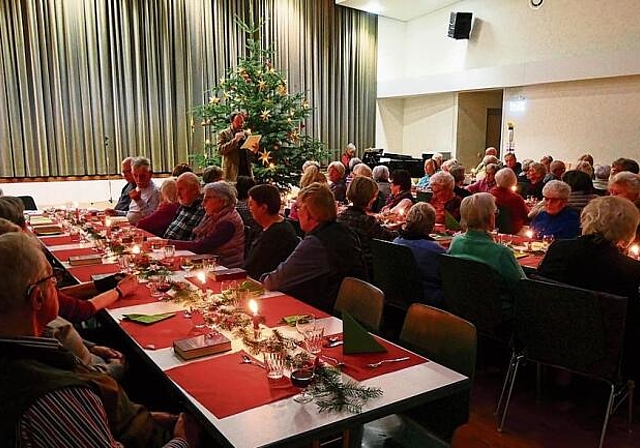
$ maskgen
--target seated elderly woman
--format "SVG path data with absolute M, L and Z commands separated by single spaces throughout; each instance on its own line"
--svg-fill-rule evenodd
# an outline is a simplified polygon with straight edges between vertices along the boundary
M 454 177 L 454 191 L 455 195 L 461 198 L 467 197 L 472 194 L 464 188 L 464 183 L 466 178 L 465 167 L 460 164 L 456 164 L 449 169 L 449 173 Z
M 580 231 L 580 222 L 579 213 L 574 209 L 567 206 L 571 190 L 570 186 L 564 182 L 556 180 L 548 181 L 543 188 L 544 202 L 544 210 L 537 214 L 531 222 L 530 226 L 535 233 L 539 236 L 552 236 L 556 239 L 571 239 L 577 237 Z
M 636 174 L 628 171 L 623 171 L 614 175 L 610 180 L 608 189 L 611 196 L 619 196 L 628 199 L 638 207 L 640 200 L 640 180 Z
M 372 174 L 374 179 L 378 185 L 379 191 L 384 195 L 386 199 L 391 193 L 389 179 L 390 175 L 388 167 L 382 165 L 378 165 L 373 168 Z
M 640 262 L 625 255 L 624 251 L 633 242 L 640 219 L 640 214 L 633 203 L 621 197 L 599 197 L 590 202 L 583 210 L 581 216 L 582 235 L 575 240 L 556 241 L 552 243 L 538 269 L 540 275 L 578 287 L 615 294 L 629 298 L 625 342 L 625 353 L 634 354 L 628 357 L 626 364 L 627 370 L 637 382 L 640 378 L 640 363 L 636 353 L 639 348 L 640 334 L 640 297 L 639 293 L 640 281 Z
M 203 201 L 203 207 L 205 211 L 205 216 L 198 226 L 194 229 L 195 241 L 167 240 L 179 250 L 189 250 L 198 254 L 212 253 L 219 255 L 221 265 L 229 268 L 242 266 L 244 256 L 244 224 L 239 214 L 235 208 L 236 202 L 236 190 L 226 182 L 214 182 L 206 185 L 203 189 L 204 196 Z
M 177 185 L 175 179 L 167 179 L 162 184 L 160 188 L 160 202 L 157 209 L 151 214 L 139 220 L 136 225 L 139 228 L 147 231 L 157 236 L 162 237 L 171 223 L 179 207 L 177 192 Z
M 593 191 L 593 182 L 590 175 L 587 172 L 576 169 L 567 171 L 562 175 L 562 181 L 566 183 L 571 187 L 571 191 L 568 202 L 568 206 L 575 209 L 579 212 L 592 200 L 598 196 Z
M 434 208 L 436 212 L 436 223 L 445 224 L 446 213 L 449 213 L 456 221 L 460 221 L 460 206 L 462 199 L 454 194 L 454 190 L 455 182 L 453 176 L 447 172 L 441 171 L 433 175 L 430 182 L 430 187 L 433 193 L 430 203 Z
M 501 225 L 498 225 L 499 231 L 503 233 L 518 234 L 524 225 L 528 222 L 527 215 L 528 211 L 524 199 L 513 190 L 517 183 L 517 177 L 513 170 L 509 168 L 503 168 L 498 171 L 495 176 L 496 186 L 489 191 L 495 198 L 496 205 L 500 211 L 499 221 Z
M 484 263 L 488 265 L 500 274 L 510 286 L 514 286 L 518 279 L 525 278 L 525 274 L 515 258 L 514 254 L 508 247 L 494 242 L 491 233 L 495 226 L 496 207 L 494 197 L 488 193 L 478 193 L 463 199 L 460 209 L 461 217 L 461 224 L 466 233 L 453 237 L 448 253 L 454 256 Z
M 374 213 L 380 212 L 384 206 L 386 202 L 386 197 L 384 193 L 378 189 L 378 184 L 376 184 L 377 191 L 375 199 L 369 207 L 369 210 Z M 355 165 L 352 171 L 352 179 L 359 176 L 363 177 L 372 178 L 373 176 L 373 172 L 371 168 L 367 165 L 363 163 L 358 163 L 360 164 Z M 347 199 L 349 199 L 347 193 Z
M 411 178 L 410 173 L 406 170 L 400 169 L 398 170 L 394 170 L 391 176 L 391 195 L 388 196 L 386 203 L 382 210 L 383 212 L 390 211 L 399 206 L 408 209 L 413 202 L 413 197 L 411 193 Z
M 467 187 L 467 191 L 472 194 L 480 192 L 488 192 L 496 186 L 495 174 L 498 172 L 499 166 L 493 163 L 489 163 L 485 168 L 485 175 L 482 179 L 478 180 Z
M 538 200 L 542 200 L 543 196 L 542 190 L 545 185 L 543 181 L 547 173 L 545 165 L 541 163 L 534 162 L 529 165 L 526 176 L 528 183 L 525 184 L 522 190 L 521 195 L 525 198 L 532 196 Z
M 370 277 L 372 273 L 373 259 L 370 248 L 369 242 L 372 238 L 387 240 L 392 240 L 397 234 L 384 228 L 378 223 L 375 217 L 367 213 L 370 209 L 371 205 L 376 201 L 378 190 L 377 184 L 371 178 L 358 176 L 349 185 L 347 192 L 347 198 L 352 204 L 337 216 L 337 221 L 349 227 L 355 231 L 360 238 L 364 260 Z
M 345 174 L 346 168 L 342 163 L 338 161 L 334 161 L 329 164 L 327 170 L 327 176 L 329 180 L 330 184 L 330 188 L 333 194 L 336 201 L 340 202 L 344 202 L 346 198 L 346 191 Z
M 418 187 L 429 187 L 430 178 L 436 173 L 437 169 L 437 164 L 435 160 L 430 158 L 430 159 L 425 160 L 424 165 L 424 171 L 425 175 L 421 178 L 419 180 L 417 184 Z
M 412 206 L 407 215 L 405 224 L 400 234 L 393 242 L 410 248 L 414 255 L 421 278 L 426 303 L 435 306 L 443 306 L 443 294 L 439 272 L 439 255 L 447 251 L 429 236 L 433 231 L 435 223 L 435 210 L 429 203 L 421 202 Z

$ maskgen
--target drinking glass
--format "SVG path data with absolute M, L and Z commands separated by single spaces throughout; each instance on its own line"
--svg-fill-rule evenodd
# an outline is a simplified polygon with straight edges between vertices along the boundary
M 180 267 L 185 271 L 186 271 L 185 277 L 190 277 L 190 271 L 194 268 L 194 264 L 191 260 L 187 258 L 183 258 Z
M 210 272 L 214 271 L 216 264 L 216 260 L 213 258 L 203 258 L 202 260 L 203 268 L 205 272 Z
M 264 352 L 264 363 L 266 370 L 268 378 L 273 379 L 279 379 L 283 377 L 283 373 L 285 364 L 285 356 L 284 352 L 280 351 L 281 352 Z
M 301 368 L 292 371 L 290 377 L 292 385 L 300 389 L 301 389 L 300 393 L 294 396 L 293 400 L 299 403 L 304 404 L 309 402 L 313 400 L 313 395 L 308 392 L 307 389 L 312 382 L 314 378 L 314 372 L 312 368 Z
M 118 265 L 123 272 L 130 273 L 131 271 L 131 256 L 127 254 L 121 254 L 118 258 Z
M 151 247 L 153 255 L 153 257 L 156 261 L 160 261 L 164 259 L 164 251 L 163 247 L 164 247 L 163 243 L 159 241 L 154 241 L 152 242 L 151 243 Z
M 164 257 L 168 259 L 172 259 L 175 255 L 175 245 L 167 244 L 169 245 L 165 245 L 163 249 L 164 253 Z
M 318 326 L 314 328 L 309 330 L 304 333 L 304 338 L 306 350 L 310 353 L 316 355 L 321 353 L 323 344 L 324 331 L 323 327 Z
M 306 332 L 307 332 L 316 328 L 316 320 L 314 314 L 309 314 L 308 316 L 302 317 L 296 321 L 296 328 L 299 333 L 304 336 Z

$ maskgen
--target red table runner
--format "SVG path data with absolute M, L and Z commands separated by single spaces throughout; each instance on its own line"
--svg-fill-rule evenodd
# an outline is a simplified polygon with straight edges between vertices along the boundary
M 97 254 L 98 252 L 89 247 L 80 248 L 52 251 L 51 254 L 59 260 L 64 262 L 68 261 L 70 256 L 80 256 L 84 255 Z
M 298 393 L 298 389 L 293 387 L 287 377 L 276 380 L 269 380 L 264 369 L 254 365 L 239 363 L 243 352 L 225 355 L 185 365 L 168 370 L 164 372 L 218 418 L 222 418 L 292 396 Z
M 319 310 L 308 304 L 292 297 L 284 295 L 282 296 L 271 297 L 259 300 L 259 314 L 265 318 L 265 326 L 272 327 L 283 325 L 282 318 L 286 316 L 308 314 L 314 314 L 316 318 L 324 318 L 329 317 L 329 314 Z
M 44 236 L 38 238 L 47 246 L 54 246 L 59 245 L 70 244 L 79 242 L 79 236 L 62 235 L 60 236 L 50 236 L 48 237 Z
M 134 294 L 126 296 L 119 300 L 118 300 L 108 307 L 110 309 L 115 309 L 125 307 L 150 303 L 157 301 L 159 299 L 152 297 L 148 288 L 145 284 L 140 284 L 138 288 Z
M 71 274 L 81 282 L 90 281 L 92 275 L 103 274 L 110 274 L 120 272 L 120 267 L 116 264 L 99 264 L 97 265 L 82 266 L 70 267 L 68 270 Z
M 120 324 L 123 329 L 144 348 L 160 349 L 173 346 L 173 341 L 205 333 L 209 330 L 207 328 L 197 329 L 193 326 L 193 322 L 191 318 L 186 318 L 183 311 L 176 311 L 175 316 L 152 324 L 147 325 L 123 319 Z
M 323 353 L 347 364 L 343 367 L 343 372 L 355 379 L 361 381 L 423 363 L 429 360 L 406 350 L 398 346 L 375 336 L 374 337 L 379 343 L 387 349 L 387 353 L 368 353 L 347 355 L 343 353 L 343 345 L 332 348 L 323 347 L 322 352 Z M 367 364 L 377 362 L 386 359 L 400 358 L 408 356 L 410 360 L 383 364 L 376 368 L 367 367 Z M 325 360 L 330 365 L 334 364 L 331 361 Z

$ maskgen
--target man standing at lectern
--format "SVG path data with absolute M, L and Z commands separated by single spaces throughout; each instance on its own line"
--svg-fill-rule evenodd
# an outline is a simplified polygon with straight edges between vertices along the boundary
M 243 112 L 233 112 L 230 117 L 230 126 L 219 132 L 217 143 L 218 151 L 222 157 L 223 178 L 229 182 L 235 182 L 238 176 L 244 176 L 253 177 L 251 161 L 249 152 L 242 147 L 250 132 L 244 130 L 245 116 Z

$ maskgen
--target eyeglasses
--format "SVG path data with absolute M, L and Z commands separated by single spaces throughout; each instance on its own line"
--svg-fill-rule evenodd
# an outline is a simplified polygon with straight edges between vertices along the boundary
M 36 287 L 40 284 L 45 282 L 51 279 L 54 286 L 58 284 L 57 278 L 57 274 L 58 273 L 54 272 L 53 273 L 43 278 L 36 281 L 28 286 L 25 295 L 29 296 L 35 287 Z

